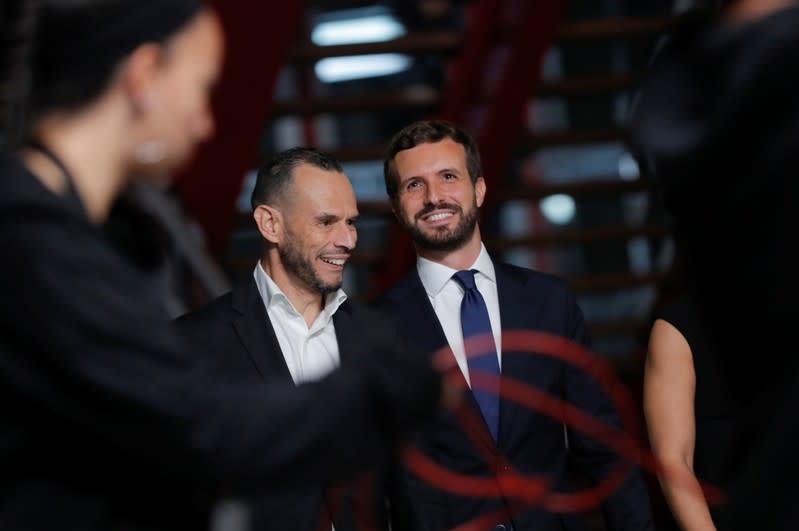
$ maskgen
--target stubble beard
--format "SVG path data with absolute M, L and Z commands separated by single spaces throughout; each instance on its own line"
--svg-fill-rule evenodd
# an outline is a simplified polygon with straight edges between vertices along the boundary
M 336 291 L 341 287 L 342 282 L 338 282 L 333 284 L 324 282 L 319 276 L 313 266 L 312 262 L 304 257 L 300 248 L 293 242 L 298 241 L 291 234 L 287 232 L 286 243 L 282 246 L 278 247 L 278 252 L 283 265 L 288 273 L 298 279 L 314 292 L 323 296 Z
M 467 214 L 459 205 L 450 204 L 430 205 L 415 215 L 415 221 L 422 216 L 437 209 L 447 209 L 455 212 L 461 217 L 458 223 L 452 230 L 445 227 L 435 227 L 432 235 L 423 232 L 415 222 L 401 216 L 401 223 L 409 233 L 412 240 L 418 249 L 429 251 L 448 252 L 457 250 L 464 246 L 472 237 L 479 218 L 479 208 L 475 202 Z

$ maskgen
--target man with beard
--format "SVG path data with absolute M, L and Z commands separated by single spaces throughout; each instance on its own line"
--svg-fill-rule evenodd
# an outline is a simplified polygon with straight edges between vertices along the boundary
M 580 488 L 571 473 L 574 464 L 595 484 L 602 482 L 619 465 L 620 457 L 588 436 L 540 413 L 498 397 L 498 381 L 484 378 L 478 389 L 471 387 L 478 371 L 517 380 L 570 403 L 606 425 L 620 426 L 615 408 L 601 387 L 582 371 L 558 359 L 534 352 L 516 352 L 502 349 L 502 332 L 515 330 L 547 332 L 588 347 L 590 337 L 573 295 L 562 281 L 551 276 L 492 260 L 482 242 L 478 218 L 487 191 L 476 143 L 467 133 L 445 121 L 421 121 L 404 128 L 392 138 L 384 165 L 385 184 L 395 216 L 410 233 L 418 255 L 415 269 L 380 299 L 376 305 L 396 319 L 403 335 L 421 353 L 432 353 L 448 345 L 454 358 L 451 378 L 460 379 L 467 392 L 461 410 L 476 420 L 468 427 L 460 422 L 461 415 L 442 413 L 415 441 L 421 451 L 456 473 L 495 479 L 502 493 L 503 476 L 515 471 L 528 476 L 545 477 L 551 490 L 564 495 Z M 479 517 L 486 516 L 482 529 L 537 531 L 587 529 L 580 515 L 563 508 L 560 514 L 533 507 L 514 497 L 463 497 L 433 488 L 407 470 L 399 470 L 394 503 L 406 519 L 401 528 L 440 531 L 451 529 Z M 634 530 L 653 529 L 647 493 L 638 471 L 632 470 L 602 506 L 608 530 Z M 482 335 L 481 345 L 464 339 Z
M 367 307 L 351 303 L 341 288 L 344 266 L 356 245 L 358 212 L 354 191 L 339 162 L 327 154 L 310 148 L 293 148 L 279 154 L 259 171 L 251 201 L 254 219 L 264 242 L 264 250 L 251 278 L 199 311 L 179 318 L 176 324 L 187 337 L 203 347 L 197 351 L 214 353 L 200 365 L 218 377 L 235 381 L 292 381 L 297 384 L 319 380 L 342 364 L 358 363 L 358 358 L 371 355 L 376 347 L 371 335 L 396 344 L 396 331 L 382 315 Z M 379 473 L 373 472 L 370 476 L 347 485 L 314 485 L 272 493 L 247 502 L 251 530 L 316 531 L 321 529 L 347 531 L 365 528 L 387 530 L 387 519 L 383 493 L 374 485 L 383 484 Z M 364 329 L 375 333 L 364 336 Z

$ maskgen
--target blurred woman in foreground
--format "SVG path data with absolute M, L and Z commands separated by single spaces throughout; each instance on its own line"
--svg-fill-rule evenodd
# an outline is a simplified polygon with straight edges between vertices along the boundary
M 379 352 L 313 385 L 230 387 L 192 371 L 191 354 L 169 326 L 156 284 L 113 246 L 101 228 L 118 196 L 134 181 L 159 182 L 189 158 L 197 144 L 214 132 L 207 98 L 220 70 L 224 41 L 217 16 L 195 0 L 46 0 L 38 2 L 3 2 L 3 87 L 11 91 L 3 97 L 6 147 L 0 155 L 0 291 L 4 294 L 0 313 L 0 529 L 171 530 L 204 528 L 210 500 L 216 496 L 300 482 L 345 477 L 376 460 L 436 407 L 440 378 L 431 368 L 393 351 Z

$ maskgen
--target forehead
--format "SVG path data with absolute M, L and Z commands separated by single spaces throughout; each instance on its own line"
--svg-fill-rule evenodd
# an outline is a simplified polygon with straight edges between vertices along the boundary
M 306 163 L 301 163 L 294 169 L 290 189 L 289 200 L 305 209 L 334 210 L 356 210 L 356 198 L 351 184 L 345 173 L 325 170 Z
M 460 170 L 465 172 L 467 167 L 465 147 L 450 138 L 446 138 L 434 143 L 424 143 L 398 153 L 395 158 L 395 165 L 397 172 L 401 179 L 437 173 L 443 169 Z

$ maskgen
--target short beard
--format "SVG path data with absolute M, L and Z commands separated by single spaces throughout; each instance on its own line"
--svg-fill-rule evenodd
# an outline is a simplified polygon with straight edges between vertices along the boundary
M 341 287 L 342 283 L 329 284 L 320 279 L 311 262 L 303 256 L 301 250 L 294 242 L 297 241 L 288 230 L 286 236 L 287 236 L 285 245 L 278 247 L 278 252 L 281 260 L 287 272 L 298 279 L 314 292 L 323 296 L 336 291 Z
M 400 222 L 409 232 L 412 240 L 419 249 L 430 251 L 438 251 L 449 252 L 457 250 L 464 246 L 472 237 L 479 218 L 479 209 L 475 203 L 468 214 L 464 213 L 462 208 L 456 205 L 448 204 L 441 204 L 418 213 L 417 218 L 427 210 L 431 211 L 440 208 L 445 208 L 456 211 L 461 218 L 457 226 L 451 230 L 443 228 L 436 230 L 433 236 L 427 235 L 411 221 L 401 217 Z

